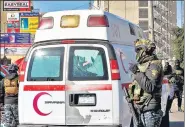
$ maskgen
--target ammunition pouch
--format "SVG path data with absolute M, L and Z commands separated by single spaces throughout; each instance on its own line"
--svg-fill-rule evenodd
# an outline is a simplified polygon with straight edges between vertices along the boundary
M 4 87 L 6 96 L 17 95 L 18 93 L 18 77 L 15 78 L 11 80 L 6 78 L 4 80 Z
M 144 108 L 144 107 L 148 106 L 153 97 L 153 96 L 149 94 L 144 101 L 144 102 L 141 101 L 135 102 L 137 110 L 139 111 L 138 114 L 139 112 L 142 113 Z

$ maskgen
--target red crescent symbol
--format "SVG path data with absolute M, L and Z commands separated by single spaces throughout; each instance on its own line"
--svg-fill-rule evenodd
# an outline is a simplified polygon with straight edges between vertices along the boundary
M 43 95 L 47 95 L 52 96 L 48 93 L 46 92 L 42 92 L 38 94 L 37 94 L 34 99 L 33 102 L 33 107 L 36 113 L 40 115 L 41 116 L 45 116 L 49 115 L 52 111 L 48 113 L 44 113 L 39 110 L 38 106 L 38 102 L 39 98 Z

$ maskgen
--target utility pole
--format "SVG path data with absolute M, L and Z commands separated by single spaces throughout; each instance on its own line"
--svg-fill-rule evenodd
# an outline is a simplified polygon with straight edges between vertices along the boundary
M 109 13 L 109 0 L 108 1 L 108 6 L 107 10 Z
M 126 0 L 125 1 L 125 20 L 126 18 Z
M 169 46 L 166 47 L 166 54 L 167 52 L 169 56 L 170 55 L 169 48 L 170 46 L 169 41 L 169 35 L 168 37 L 169 33 L 169 29 L 168 26 L 169 20 L 168 22 L 169 18 L 169 0 L 167 0 L 167 43 Z M 169 57 L 170 59 L 170 56 Z
M 153 1 L 151 1 L 151 38 L 153 39 L 151 39 L 154 44 L 155 42 L 154 43 L 155 39 L 154 36 L 155 38 L 154 33 L 154 16 L 153 12 L 154 14 L 153 9 Z

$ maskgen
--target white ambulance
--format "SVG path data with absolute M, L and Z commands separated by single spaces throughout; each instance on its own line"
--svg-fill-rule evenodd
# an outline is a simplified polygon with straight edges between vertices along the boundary
M 128 69 L 131 63 L 136 63 L 135 58 L 135 51 L 133 45 L 135 40 L 139 38 L 145 38 L 142 29 L 138 26 L 124 19 L 112 14 L 98 10 L 73 10 L 69 11 L 65 11 L 51 12 L 44 14 L 40 22 L 40 24 L 35 36 L 35 41 L 32 47 L 28 51 L 21 68 L 20 75 L 19 100 L 19 127 L 36 126 L 87 126 L 99 127 L 103 126 L 112 127 L 129 127 L 131 116 L 128 105 L 125 99 L 123 90 L 122 88 L 132 82 L 131 73 Z M 165 85 L 163 85 L 163 90 L 166 90 Z M 166 94 L 163 95 L 164 99 L 166 99 Z

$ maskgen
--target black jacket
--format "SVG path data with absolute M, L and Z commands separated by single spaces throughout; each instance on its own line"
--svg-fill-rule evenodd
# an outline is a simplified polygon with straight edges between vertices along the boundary
M 183 68 L 182 68 L 179 66 L 175 66 L 173 69 L 173 74 L 170 76 L 171 78 L 174 77 L 176 81 L 177 82 L 172 85 L 174 85 L 174 89 L 175 91 L 182 90 L 183 90 L 184 80 L 184 72 Z M 182 74 L 176 74 L 176 70 L 181 71 L 182 71 Z
M 147 72 L 140 72 L 136 73 L 135 78 L 135 79 L 143 90 L 153 96 L 152 97 L 152 98 L 148 105 L 144 107 L 143 111 L 156 110 L 161 109 L 161 97 L 162 87 L 163 71 L 161 62 L 152 62 L 152 60 L 149 66 L 146 71 Z
M 170 75 L 172 73 L 172 69 L 171 65 L 165 65 L 164 68 L 164 75 Z

